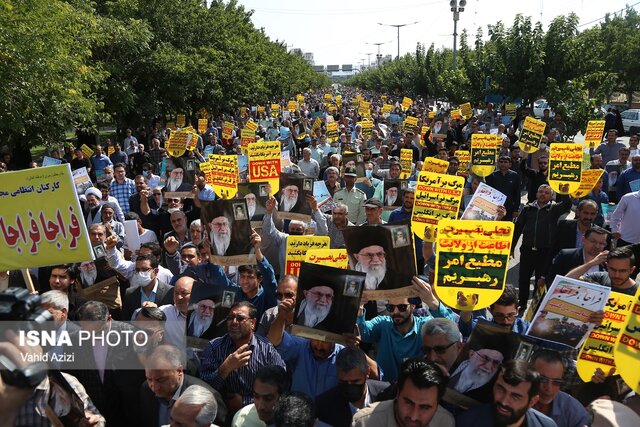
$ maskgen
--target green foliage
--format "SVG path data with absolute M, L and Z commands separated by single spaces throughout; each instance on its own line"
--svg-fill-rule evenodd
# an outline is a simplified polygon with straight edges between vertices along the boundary
M 73 128 L 86 132 L 96 132 L 98 126 L 106 122 L 114 122 L 118 128 L 148 125 L 154 118 L 174 116 L 179 113 L 191 115 L 203 107 L 216 114 L 244 105 L 263 103 L 315 87 L 330 84 L 326 76 L 317 73 L 300 57 L 287 52 L 285 44 L 271 40 L 251 23 L 251 13 L 234 1 L 212 1 L 209 8 L 204 0 L 52 0 L 1 0 L 0 5 L 0 74 L 3 84 L 0 90 L 0 137 L 3 143 L 37 145 L 62 142 L 66 129 Z

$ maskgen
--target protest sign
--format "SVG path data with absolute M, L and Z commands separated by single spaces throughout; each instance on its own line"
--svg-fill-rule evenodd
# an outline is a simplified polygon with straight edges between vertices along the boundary
M 314 181 L 314 187 L 313 194 L 317 201 L 318 208 L 321 212 L 325 212 L 332 211 L 336 205 L 331 196 L 326 185 L 325 181 Z
M 388 96 L 386 95 L 381 95 L 381 99 L 383 103 L 387 102 Z
M 613 213 L 617 207 L 617 204 L 611 203 L 602 203 L 600 204 L 604 221 L 603 225 L 606 226 L 610 226 L 611 217 Z
M 170 121 L 166 123 L 166 129 L 174 130 L 176 129 L 176 125 L 175 121 Z
M 589 148 L 594 148 L 599 145 L 602 141 L 605 125 L 605 120 L 589 120 L 588 123 L 584 139 L 584 144 Z
M 0 173 L 0 270 L 5 271 L 50 265 L 90 261 L 94 259 L 80 205 L 76 193 L 69 164 L 10 172 Z
M 170 156 L 174 157 L 178 157 L 182 156 L 189 147 L 193 146 L 195 149 L 195 143 L 197 143 L 198 135 L 195 133 L 185 128 L 179 131 L 172 131 L 168 142 L 166 148 Z
M 442 174 L 446 174 L 447 170 L 448 170 L 449 162 L 445 160 L 440 159 L 433 157 L 426 157 L 423 163 L 422 171 Z
M 256 112 L 259 114 L 267 112 L 266 111 L 266 106 L 264 106 L 258 105 L 256 108 Z
M 466 120 L 472 117 L 473 113 L 473 111 L 470 103 L 468 101 L 467 103 L 461 104 L 460 107 L 461 113 L 463 118 Z
M 241 131 L 241 146 L 244 153 L 248 148 L 249 144 L 255 142 L 255 131 L 252 131 L 252 130 L 245 127 Z
M 346 249 L 311 249 L 306 252 L 304 261 L 310 263 L 320 265 L 324 265 L 337 268 L 346 269 L 348 268 L 348 257 Z
M 407 179 L 411 175 L 413 166 L 413 152 L 411 149 L 403 148 L 401 149 L 400 158 L 401 170 L 400 179 Z
M 459 171 L 468 171 L 471 163 L 471 155 L 470 151 L 466 150 L 456 150 L 455 155 L 459 161 Z
M 258 127 L 258 124 L 251 119 L 250 120 L 246 122 L 243 129 L 246 129 L 251 131 L 255 133 Z
M 267 182 L 270 186 L 271 195 L 279 190 L 279 180 L 281 169 L 281 146 L 279 141 L 272 141 L 270 142 L 258 142 L 250 144 L 248 148 L 249 170 L 249 182 Z
M 110 144 L 107 148 L 107 156 L 111 156 L 111 154 L 115 153 L 115 146 L 111 145 Z
M 412 105 L 413 104 L 413 100 L 411 98 L 405 97 L 404 96 L 401 106 L 403 111 L 405 111 L 409 109 Z
M 476 310 L 490 306 L 502 295 L 508 267 L 514 224 L 510 222 L 467 220 L 456 220 L 444 219 L 438 223 L 435 291 L 442 302 L 451 307 L 466 311 Z
M 525 119 L 518 142 L 518 146 L 526 153 L 532 153 L 538 150 L 540 143 L 545 131 L 546 123 L 529 116 L 528 115 Z
M 287 110 L 290 112 L 295 112 L 298 107 L 298 103 L 294 100 L 289 100 L 287 106 Z
M 211 184 L 217 196 L 223 199 L 230 199 L 236 196 L 238 181 L 238 155 L 217 155 L 213 154 L 209 156 L 209 163 L 211 166 L 210 176 L 211 174 Z
M 280 105 L 276 103 L 270 105 L 271 116 L 273 117 L 277 117 L 280 111 Z
M 604 308 L 604 319 L 602 324 L 595 326 L 584 343 L 577 358 L 577 371 L 581 379 L 586 382 L 591 381 L 592 376 L 596 368 L 600 368 L 606 374 L 616 366 L 614 358 L 614 347 L 616 343 L 618 335 L 623 331 L 623 327 L 633 305 L 640 295 L 637 291 L 635 296 L 612 291 Z
M 640 360 L 640 291 L 636 291 L 636 295 L 632 297 L 633 301 L 627 314 L 625 322 L 622 325 L 615 342 L 613 353 L 617 372 L 622 378 L 635 392 L 640 393 L 640 371 L 638 368 L 638 360 Z M 621 311 L 623 306 L 620 306 Z
M 455 109 L 450 111 L 450 115 L 451 119 L 460 119 L 462 118 L 462 114 L 460 109 Z
M 319 118 L 321 117 L 315 117 L 315 118 L 312 125 L 311 132 L 313 134 L 315 134 L 315 131 L 321 128 L 322 122 L 323 121 Z
M 371 116 L 370 111 L 370 102 L 368 102 L 363 100 L 359 102 L 358 113 L 363 117 L 369 117 Z
M 561 194 L 570 194 L 575 191 L 580 187 L 583 157 L 583 146 L 579 144 L 567 143 L 553 143 L 550 148 L 550 152 L 548 172 L 549 184 L 553 190 Z
M 50 166 L 54 165 L 58 165 L 62 163 L 61 159 L 51 158 L 53 157 L 44 156 L 43 159 L 42 163 L 42 167 Z
M 332 94 L 328 93 L 325 93 L 323 97 L 325 101 L 330 101 L 328 102 L 332 101 L 333 97 Z
M 411 284 L 412 277 L 416 274 L 416 270 L 412 235 L 408 223 L 397 223 L 377 226 L 367 225 L 356 227 L 348 227 L 342 230 L 349 259 L 349 265 L 352 270 L 366 272 L 365 290 L 362 296 L 369 300 L 386 300 L 392 298 L 410 297 L 417 294 Z
M 280 190 L 276 196 L 278 203 L 278 218 L 298 220 L 305 222 L 310 222 L 312 211 L 306 196 L 313 194 L 314 188 L 314 182 L 313 178 L 308 178 L 301 175 L 291 174 L 282 174 L 280 177 Z
M 92 187 L 93 185 L 90 178 L 86 166 L 81 168 L 77 169 L 72 172 L 73 180 L 76 191 L 78 195 L 83 195 L 87 189 Z
M 393 105 L 389 104 L 384 104 L 382 108 L 382 114 L 390 114 L 393 108 Z
M 436 229 L 439 220 L 444 219 L 456 219 L 458 212 L 464 186 L 464 178 L 459 176 L 453 176 L 422 171 L 418 177 L 415 194 L 414 206 L 411 219 L 412 229 L 416 236 L 430 242 L 434 241 Z M 428 229 L 427 233 L 424 232 Z
M 514 118 L 516 115 L 517 105 L 512 103 L 510 103 L 506 105 L 505 110 L 506 115 L 512 118 Z
M 202 201 L 201 216 L 201 222 L 211 245 L 210 262 L 223 266 L 255 264 L 256 260 L 250 238 L 252 233 L 247 206 L 245 199 L 231 199 L 228 200 Z
M 429 111 L 428 114 L 428 118 L 431 119 L 435 118 L 436 114 L 437 113 L 433 111 Z
M 176 119 L 176 126 L 180 128 L 182 128 L 185 126 L 186 120 L 185 115 L 183 114 L 177 114 Z
M 364 273 L 308 263 L 304 262 L 300 270 L 294 317 L 294 323 L 291 327 L 291 334 L 317 340 L 347 344 L 342 334 L 354 331 L 364 280 Z
M 252 228 L 261 228 L 262 226 L 263 217 L 266 211 L 266 202 L 268 199 L 268 193 L 265 189 L 264 186 L 269 184 L 253 183 L 242 183 L 238 185 L 238 191 L 237 198 L 244 198 L 247 204 L 249 220 L 250 219 Z
M 141 245 L 140 236 L 138 232 L 138 227 L 137 220 L 125 220 L 123 223 L 125 235 L 124 247 L 132 252 L 139 250 Z
M 580 347 L 595 325 L 588 322 L 590 315 L 603 309 L 608 300 L 611 288 L 557 275 L 548 291 L 527 331 L 526 335 L 576 348 Z
M 490 175 L 495 169 L 499 146 L 499 142 L 497 135 L 485 134 L 472 134 L 471 151 L 472 164 L 471 171 L 476 175 L 483 177 Z
M 211 287 L 211 284 L 200 281 L 196 281 L 192 287 L 186 321 L 187 348 L 204 349 L 208 346 L 210 340 L 222 336 L 227 332 L 226 319 L 233 304 L 241 300 L 241 289 L 238 287 L 233 287 L 220 284 Z M 209 316 L 208 322 L 205 316 Z
M 290 235 L 287 239 L 286 248 L 285 274 L 289 274 L 297 276 L 299 275 L 300 266 L 305 259 L 307 251 L 311 249 L 330 249 L 330 238 L 327 236 L 294 236 Z
M 327 123 L 326 127 L 327 131 L 327 138 L 328 138 L 330 142 L 334 142 L 338 141 L 339 134 L 338 133 L 338 126 L 337 122 L 330 122 L 332 123 Z
M 631 190 L 631 192 L 638 192 L 636 191 L 640 190 L 640 179 L 637 179 L 629 182 L 629 186 Z
M 233 132 L 235 127 L 234 123 L 229 121 L 225 121 L 223 125 L 222 134 L 222 139 L 224 140 L 228 140 L 232 138 L 233 136 Z
M 570 194 L 574 198 L 582 198 L 588 195 L 593 189 L 597 183 L 602 177 L 604 173 L 604 169 L 589 169 L 581 171 L 581 179 L 579 187 L 574 191 Z
M 202 134 L 205 133 L 208 127 L 208 121 L 205 117 L 204 119 L 198 119 L 198 132 Z
M 415 134 L 419 133 L 418 132 L 418 128 L 417 124 L 418 122 L 418 118 L 416 117 L 411 116 L 407 116 L 404 121 L 403 124 L 403 128 L 404 132 L 411 132 Z
M 80 147 L 85 157 L 90 158 L 94 153 L 93 149 L 92 149 L 88 146 L 85 144 L 84 144 Z
M 482 182 L 481 182 L 472 197 L 461 217 L 462 220 L 475 220 L 492 221 L 497 218 L 497 210 L 498 206 L 504 206 L 507 196 L 492 187 Z
M 205 182 L 210 185 L 212 184 L 213 178 L 211 175 L 212 167 L 211 163 L 207 161 L 208 162 L 201 162 L 198 166 L 198 167 L 204 176 L 205 178 Z
M 373 127 L 373 122 L 369 120 L 363 120 L 365 121 L 359 122 L 362 126 L 362 135 L 365 139 L 369 139 L 372 135 Z
M 170 157 L 164 159 L 165 161 L 160 175 L 161 181 L 165 183 L 165 189 L 164 198 L 194 198 L 192 190 L 195 180 L 196 163 L 194 158 L 181 157 L 177 158 Z
M 344 152 L 343 155 L 342 160 L 345 167 L 354 167 L 356 170 L 356 174 L 358 178 L 356 182 L 361 182 L 366 177 L 364 162 L 364 158 L 362 153 L 348 152 Z
M 402 206 L 404 192 L 408 187 L 408 181 L 404 180 L 396 179 L 384 179 L 383 182 L 383 200 L 384 210 L 394 210 L 401 206 Z

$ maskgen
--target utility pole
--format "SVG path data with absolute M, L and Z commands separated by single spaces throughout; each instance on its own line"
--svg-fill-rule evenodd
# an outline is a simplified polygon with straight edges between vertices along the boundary
M 395 59 L 399 59 L 400 47 L 399 39 L 400 35 L 400 28 L 403 27 L 410 25 L 416 24 L 420 21 L 415 21 L 415 22 L 400 24 L 383 24 L 379 22 L 378 21 L 378 25 L 384 26 L 395 27 L 397 30 L 397 58 Z M 465 1 L 466 4 L 466 0 L 462 0 L 460 1 Z
M 374 53 L 360 53 L 360 54 L 369 56 L 368 57 L 368 66 L 370 69 L 371 65 L 370 56 Z
M 382 56 L 380 53 L 380 46 L 387 43 L 389 43 L 392 41 L 386 41 L 388 42 L 369 43 L 368 42 L 365 44 L 373 45 L 377 46 L 376 62 L 376 66 L 380 67 L 380 63 Z
M 467 1 L 465 0 L 451 0 L 450 2 L 451 10 L 453 13 L 454 28 L 453 37 L 453 70 L 455 70 L 457 64 L 456 60 L 457 48 L 457 23 L 459 19 L 459 14 L 464 11 Z

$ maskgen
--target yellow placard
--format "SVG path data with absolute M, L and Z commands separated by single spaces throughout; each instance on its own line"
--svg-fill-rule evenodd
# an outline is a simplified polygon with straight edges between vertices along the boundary
M 335 98 L 335 101 L 338 106 L 341 106 L 342 104 L 342 99 L 341 95 L 337 95 Z
M 44 168 L 30 169 L 0 174 L 0 270 L 5 271 L 50 265 L 90 261 L 94 259 L 81 207 L 78 200 L 69 163 Z
M 605 120 L 590 120 L 588 123 L 585 135 L 584 142 L 585 145 L 590 148 L 594 148 L 601 143 L 604 131 L 605 124 Z
M 238 181 L 238 155 L 223 155 L 209 154 L 209 163 L 211 166 L 210 175 L 211 173 L 211 184 L 217 196 L 223 199 L 230 199 L 236 196 Z
M 176 125 L 180 128 L 184 127 L 186 123 L 186 118 L 184 114 L 177 114 L 176 119 Z
M 296 101 L 292 100 L 291 99 L 288 103 L 287 108 L 289 112 L 295 112 L 298 107 L 298 103 Z
M 330 122 L 332 123 L 327 123 L 326 127 L 327 131 L 327 137 L 331 143 L 332 142 L 338 141 L 339 136 L 338 131 L 338 126 L 337 122 Z
M 241 146 L 244 153 L 250 143 L 256 142 L 255 141 L 255 131 L 253 131 L 246 126 L 241 131 Z
M 246 107 L 240 107 L 240 117 L 243 118 L 247 118 L 248 116 L 248 108 Z
M 275 194 L 279 188 L 279 180 L 281 169 L 281 146 L 279 141 L 272 141 L 268 142 L 256 142 L 248 145 L 248 156 L 249 178 L 249 182 L 266 182 L 270 185 L 269 194 Z
M 233 131 L 235 127 L 235 125 L 233 122 L 225 121 L 223 125 L 222 134 L 222 139 L 231 139 L 233 134 Z
M 332 94 L 327 93 L 325 94 L 324 95 L 324 100 L 327 101 L 332 101 L 333 97 Z
M 362 125 L 362 134 L 365 139 L 369 139 L 372 135 L 373 127 L 373 122 L 369 120 L 365 120 L 363 121 L 358 123 Z
M 192 142 L 195 136 L 195 142 L 197 142 L 197 134 L 190 132 L 185 129 L 178 131 L 171 131 L 170 138 L 165 148 L 171 157 L 179 157 L 183 155 L 189 146 L 193 145 Z
M 381 99 L 383 102 L 383 103 L 387 103 L 386 102 L 388 98 L 387 95 L 383 95 L 382 94 Z
M 80 146 L 81 150 L 86 157 L 89 158 L 92 156 L 93 156 L 94 152 L 90 147 L 85 144 L 84 143 L 81 147 Z
M 432 111 L 429 111 L 428 114 L 428 118 L 432 119 L 435 118 L 436 112 Z
M 390 114 L 393 109 L 393 105 L 389 104 L 384 104 L 382 108 L 382 114 Z
M 348 269 L 348 257 L 346 249 L 309 249 L 306 253 L 304 261 L 315 264 L 322 265 L 344 269 Z
M 581 379 L 586 382 L 589 382 L 596 368 L 600 368 L 605 374 L 615 367 L 614 352 L 614 345 L 619 334 L 622 330 L 635 300 L 637 300 L 639 295 L 634 296 L 623 294 L 616 292 L 611 292 L 609 296 L 608 301 L 604 308 L 604 319 L 601 324 L 594 327 L 589 336 L 585 341 L 578 356 L 576 369 Z
M 570 194 L 575 191 L 580 187 L 582 169 L 583 153 L 583 146 L 579 144 L 567 143 L 555 143 L 550 146 L 550 151 L 548 172 L 549 184 L 553 190 L 561 194 Z
M 471 155 L 470 151 L 466 150 L 457 150 L 455 153 L 455 157 L 457 157 L 459 161 L 459 171 L 466 171 L 468 170 L 471 163 Z
M 321 117 L 316 117 L 312 125 L 311 129 L 311 133 L 314 134 L 316 130 L 321 128 L 322 122 L 323 121 L 319 118 Z
M 449 165 L 449 161 L 444 160 L 433 157 L 428 157 L 424 159 L 422 170 L 423 171 L 442 174 L 446 174 Z
M 487 134 L 472 134 L 471 150 L 472 166 L 472 172 L 477 175 L 482 177 L 490 175 L 495 170 L 496 160 L 498 153 L 498 148 L 499 138 L 497 135 Z
M 510 103 L 506 105 L 505 110 L 506 115 L 512 118 L 514 118 L 516 114 L 517 106 L 518 105 Z
M 409 109 L 412 105 L 413 104 L 413 100 L 411 98 L 405 97 L 404 96 L 401 106 L 403 111 L 405 111 Z
M 115 153 L 115 146 L 111 145 L 107 147 L 107 156 L 111 156 L 111 154 Z
M 616 339 L 614 347 L 614 357 L 616 368 L 616 373 L 620 375 L 627 385 L 639 394 L 640 392 L 640 371 L 638 368 L 638 360 L 640 360 L 640 292 L 637 292 L 633 299 L 633 304 L 625 322 L 624 322 Z
M 413 152 L 411 149 L 401 148 L 400 159 L 401 170 L 400 179 L 407 179 L 411 175 L 413 162 Z
M 206 108 L 203 107 L 198 110 L 198 117 L 201 118 L 208 118 L 208 110 L 207 112 Z
M 208 121 L 205 117 L 204 119 L 198 119 L 198 132 L 202 134 L 203 133 L 205 133 L 208 127 Z
M 358 109 L 359 114 L 363 117 L 370 117 L 371 113 L 370 112 L 370 102 L 364 101 L 360 101 Z
M 604 173 L 604 169 L 590 169 L 582 171 L 580 185 L 577 190 L 571 193 L 572 198 L 581 198 L 586 196 L 592 191 L 596 184 L 601 178 Z
M 308 250 L 329 249 L 330 243 L 330 238 L 327 236 L 290 236 L 287 238 L 286 253 L 285 274 L 288 274 L 298 276 L 301 264 L 305 260 L 306 254 Z
M 259 104 L 256 109 L 257 113 L 264 113 L 266 111 L 266 107 L 264 106 L 260 106 Z
M 460 106 L 461 113 L 463 118 L 466 120 L 472 117 L 473 113 L 473 111 L 470 103 L 468 102 L 461 105 Z
M 521 150 L 527 153 L 532 153 L 538 150 L 542 138 L 546 127 L 546 123 L 529 116 L 528 115 L 525 119 L 518 143 Z
M 465 181 L 464 177 L 433 173 L 422 170 L 418 177 L 416 186 L 414 206 L 411 219 L 411 227 L 416 236 L 427 241 L 433 242 L 436 235 L 436 228 L 439 220 L 444 219 L 453 219 L 457 218 L 459 208 Z M 425 229 L 428 229 L 426 236 Z
M 277 117 L 280 111 L 280 105 L 278 104 L 271 104 L 270 108 L 272 117 Z
M 458 119 L 462 118 L 462 114 L 460 109 L 450 110 L 450 117 L 453 119 Z
M 489 306 L 499 299 L 503 292 L 507 273 L 514 226 L 513 222 L 442 219 L 438 225 L 436 266 L 435 275 L 435 291 L 442 302 L 450 307 L 465 311 L 481 309 Z
M 305 99 L 304 95 L 300 94 L 297 94 L 296 96 L 296 100 L 300 103 L 304 103 Z
M 423 125 L 422 124 L 420 132 L 421 138 L 421 139 L 425 137 L 423 136 L 426 135 L 429 131 L 431 126 Z
M 415 134 L 419 133 L 418 132 L 418 118 L 416 117 L 411 116 L 407 116 L 403 123 L 403 130 L 406 132 L 411 132 Z

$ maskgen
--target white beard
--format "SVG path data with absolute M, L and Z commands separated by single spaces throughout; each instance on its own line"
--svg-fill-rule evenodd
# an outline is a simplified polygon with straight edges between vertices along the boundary
M 304 320 L 305 326 L 309 327 L 313 327 L 322 322 L 328 315 L 331 309 L 331 305 L 324 307 L 315 307 L 311 304 L 310 304 L 305 300 L 304 316 Z
M 469 369 L 468 366 L 471 362 L 468 360 L 461 363 L 452 376 L 454 376 L 460 372 L 460 376 L 457 383 L 454 385 L 454 389 L 459 392 L 462 393 L 479 388 L 486 384 L 490 381 L 494 374 L 490 374 L 480 369 Z
M 211 232 L 210 236 L 210 240 L 213 244 L 216 251 L 216 254 L 221 256 L 224 255 L 230 244 L 230 240 L 231 238 L 230 234 L 221 235 L 213 232 Z
M 387 206 L 393 206 L 397 199 L 397 196 L 392 196 L 394 197 L 388 196 L 387 195 L 387 200 L 386 202 Z
M 254 216 L 256 209 L 256 205 L 254 204 L 248 204 L 248 211 L 249 219 L 250 219 Z
M 191 323 L 193 326 L 193 332 L 194 336 L 199 337 L 210 327 L 213 319 L 213 317 L 206 317 L 204 320 L 200 318 L 200 315 L 194 312 L 191 318 Z
M 80 268 L 81 280 L 84 285 L 89 286 L 94 284 L 97 277 L 97 271 L 95 265 L 91 262 L 83 263 Z
M 182 183 L 183 179 L 169 178 L 167 182 L 167 191 L 171 192 L 175 191 L 179 188 Z
M 297 197 L 284 197 L 282 200 L 283 207 L 283 211 L 288 212 L 296 205 L 297 201 Z
M 386 274 L 386 259 L 382 265 L 373 267 L 366 267 L 360 263 L 357 263 L 354 269 L 357 271 L 366 273 L 365 284 L 365 289 L 370 290 L 376 290 L 379 284 L 379 283 L 383 281 Z

